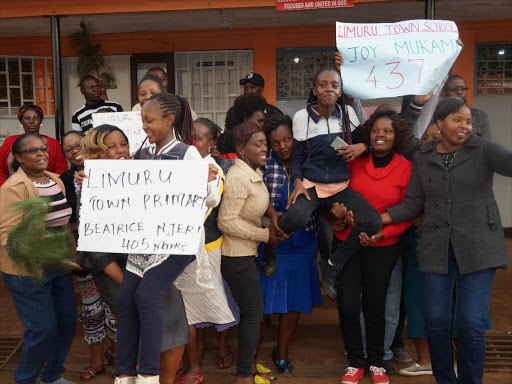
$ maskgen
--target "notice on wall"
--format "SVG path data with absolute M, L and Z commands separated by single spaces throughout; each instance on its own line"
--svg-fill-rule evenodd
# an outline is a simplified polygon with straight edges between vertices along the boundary
M 169 161 L 140 160 L 85 160 L 85 178 L 82 187 L 78 247 L 79 251 L 146 254 L 196 254 L 200 243 L 201 230 L 203 226 L 207 188 L 208 166 L 206 162 L 199 160 Z
M 278 11 L 301 10 L 316 9 L 334 8 L 345 7 L 354 7 L 354 0 L 329 0 L 319 1 L 297 0 L 277 0 L 276 5 L 277 12 Z
M 427 95 L 432 89 L 440 86 L 461 51 L 461 46 L 456 42 L 459 36 L 456 24 L 452 21 L 434 20 L 411 20 L 394 23 L 360 24 L 336 22 L 337 49 L 342 55 L 344 63 L 341 69 L 344 93 L 362 99 L 399 96 L 411 94 L 416 95 Z
M 113 125 L 121 129 L 125 134 L 128 137 L 130 149 L 130 155 L 133 156 L 138 149 L 139 149 L 146 138 L 146 134 L 142 128 L 141 111 L 129 111 L 126 112 L 96 113 L 92 115 L 93 128 L 95 128 L 100 125 L 105 124 Z M 145 147 L 150 145 L 146 140 Z

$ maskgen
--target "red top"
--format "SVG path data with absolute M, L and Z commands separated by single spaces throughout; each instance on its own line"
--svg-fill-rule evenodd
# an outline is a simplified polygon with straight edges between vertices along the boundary
M 349 163 L 350 177 L 350 187 L 364 197 L 380 214 L 384 213 L 387 209 L 402 202 L 404 199 L 412 167 L 412 163 L 395 153 L 391 161 L 386 167 L 380 168 L 374 168 L 372 156 L 359 157 Z M 386 225 L 381 229 L 384 235 L 383 239 L 375 243 L 374 246 L 388 246 L 397 243 L 399 239 L 399 235 L 412 225 L 413 220 L 396 224 Z M 334 233 L 337 238 L 343 241 L 347 238 L 352 228 L 348 227 L 345 231 Z
M 50 137 L 41 134 L 43 141 L 46 140 L 46 144 L 49 148 L 49 162 L 46 170 L 53 173 L 60 175 L 68 170 L 67 161 L 63 154 L 60 143 L 56 140 Z M 0 149 L 0 186 L 4 184 L 8 177 L 13 173 L 9 163 L 13 161 L 11 151 L 14 141 L 21 135 L 14 135 L 6 138 Z

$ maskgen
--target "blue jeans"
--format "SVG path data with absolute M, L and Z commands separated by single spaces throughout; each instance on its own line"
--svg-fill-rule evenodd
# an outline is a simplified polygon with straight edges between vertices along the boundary
M 12 296 L 17 313 L 23 325 L 27 328 L 23 335 L 23 342 L 20 361 L 14 376 L 16 384 L 34 384 L 40 374 L 42 382 L 52 382 L 58 380 L 65 371 L 63 364 L 68 354 L 74 335 L 77 319 L 72 278 L 70 272 L 58 271 L 45 271 L 44 280 L 40 282 L 31 277 L 17 276 L 3 273 L 4 280 Z
M 433 372 L 438 384 L 454 384 L 458 382 L 466 384 L 481 384 L 485 357 L 485 345 L 488 307 L 491 289 L 496 269 L 488 269 L 466 274 L 460 274 L 453 250 L 450 246 L 447 274 L 423 273 L 423 307 L 427 337 L 430 349 Z M 453 361 L 451 337 L 450 332 L 455 308 L 456 314 L 455 322 L 458 336 L 458 380 L 455 375 Z M 455 299 L 453 293 L 456 288 Z
M 393 353 L 391 348 L 399 321 L 400 309 L 400 302 L 402 286 L 402 260 L 399 256 L 394 267 L 389 283 L 386 297 L 385 316 L 384 352 L 384 357 L 383 359 L 387 361 L 393 359 Z M 367 357 L 366 348 L 366 336 L 363 310 L 361 309 L 360 319 L 364 351 Z

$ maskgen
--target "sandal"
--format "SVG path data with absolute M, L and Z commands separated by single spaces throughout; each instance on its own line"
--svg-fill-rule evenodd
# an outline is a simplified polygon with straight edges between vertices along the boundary
M 221 369 L 227 369 L 231 367 L 233 362 L 233 355 L 231 351 L 231 349 L 228 353 L 222 356 L 218 355 L 218 368 Z
M 293 369 L 293 365 L 287 360 L 282 360 L 278 359 L 277 352 L 277 348 L 274 348 L 272 352 L 272 359 L 279 373 L 291 373 Z
M 196 375 L 192 376 L 188 375 L 182 375 L 178 377 L 175 378 L 174 383 L 175 384 L 188 384 L 184 382 L 186 381 L 184 380 L 190 379 L 194 380 L 191 384 L 203 384 L 205 380 L 204 379 L 204 375 L 202 371 L 198 371 L 200 372 Z
M 256 364 L 256 370 L 257 372 L 253 375 L 257 376 L 256 375 L 261 377 L 269 381 L 273 381 L 277 379 L 277 377 L 273 375 L 271 370 L 267 368 L 260 364 Z M 262 374 L 264 375 L 268 375 L 266 376 L 262 376 Z
M 97 370 L 92 367 L 88 367 L 86 368 L 80 372 L 80 380 L 83 381 L 89 381 L 93 379 L 96 375 L 101 374 L 105 372 L 105 369 L 103 368 L 99 370 Z
M 257 384 L 270 384 L 271 382 L 270 380 L 265 378 L 266 377 L 259 376 L 257 372 L 256 374 L 252 375 L 254 376 L 254 383 Z

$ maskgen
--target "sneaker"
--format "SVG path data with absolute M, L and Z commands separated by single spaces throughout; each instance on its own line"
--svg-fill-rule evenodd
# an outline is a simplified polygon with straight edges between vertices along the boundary
M 145 377 L 139 374 L 137 377 L 135 384 L 160 384 L 159 375 Z
M 399 375 L 410 376 L 431 375 L 433 374 L 432 367 L 429 363 L 429 365 L 419 365 L 418 363 L 414 363 L 414 364 L 407 368 L 405 368 L 399 371 Z
M 381 367 L 371 366 L 370 369 L 370 373 L 374 384 L 389 384 L 389 380 L 385 369 Z
M 116 377 L 114 383 L 115 384 L 136 384 L 136 379 L 138 379 L 134 376 L 129 376 L 131 377 L 126 377 L 122 378 Z
M 341 378 L 341 384 L 357 384 L 362 377 L 363 379 L 364 373 L 364 368 L 359 368 L 349 367 L 345 370 L 346 372 Z
M 339 270 L 333 266 L 329 264 L 328 259 L 323 258 L 319 261 L 319 265 L 322 275 L 322 284 L 328 296 L 333 300 L 335 300 L 337 296 L 337 284 L 338 280 Z
M 75 384 L 75 383 L 65 379 L 62 376 L 61 378 L 55 381 L 51 382 L 47 382 L 41 381 L 41 384 Z
M 394 348 L 393 351 L 393 358 L 397 361 L 401 363 L 407 363 L 412 362 L 412 358 L 408 352 L 405 348 Z
M 277 245 L 265 244 L 264 249 L 261 260 L 261 271 L 264 276 L 269 277 L 273 275 L 277 268 Z
M 395 368 L 393 367 L 389 361 L 385 360 L 383 360 L 380 366 L 386 370 L 387 375 L 394 375 L 396 372 Z

